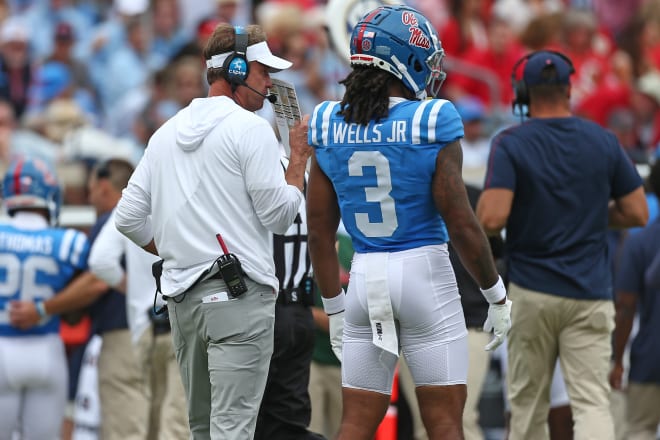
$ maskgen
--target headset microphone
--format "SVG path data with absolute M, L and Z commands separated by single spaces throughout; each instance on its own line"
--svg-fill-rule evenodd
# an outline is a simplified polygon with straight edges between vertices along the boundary
M 273 104 L 277 102 L 277 95 L 271 94 L 266 95 L 253 88 L 244 82 L 242 85 L 266 99 L 271 103 Z

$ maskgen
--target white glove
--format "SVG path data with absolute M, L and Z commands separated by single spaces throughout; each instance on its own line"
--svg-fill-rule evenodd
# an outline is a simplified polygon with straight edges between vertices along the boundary
M 504 340 L 511 327 L 511 308 L 512 302 L 507 298 L 505 304 L 489 304 L 488 315 L 483 328 L 485 332 L 494 332 L 494 338 L 485 346 L 485 350 L 491 351 L 498 347 Z
M 330 298 L 322 297 L 323 305 L 325 311 L 328 315 L 329 319 L 329 330 L 331 346 L 334 353 L 341 363 L 342 357 L 342 344 L 344 315 L 344 303 L 345 293 L 343 289 L 334 297 Z
M 329 316 L 329 330 L 331 346 L 334 353 L 340 362 L 342 361 L 342 339 L 343 335 L 344 311 Z

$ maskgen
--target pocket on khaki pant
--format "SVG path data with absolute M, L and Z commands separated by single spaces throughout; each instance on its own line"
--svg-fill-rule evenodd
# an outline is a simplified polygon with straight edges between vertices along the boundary
M 615 313 L 613 304 L 610 302 L 605 302 L 598 307 L 591 313 L 590 313 L 587 321 L 591 328 L 597 331 L 601 331 L 605 333 L 610 333 L 614 330 L 615 324 Z

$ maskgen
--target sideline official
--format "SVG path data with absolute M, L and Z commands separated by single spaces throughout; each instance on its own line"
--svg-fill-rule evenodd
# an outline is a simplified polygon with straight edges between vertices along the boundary
M 310 367 L 314 348 L 315 330 L 311 307 L 314 300 L 313 294 L 314 286 L 311 263 L 307 245 L 306 203 L 302 203 L 294 221 L 285 234 L 273 234 L 273 255 L 279 287 L 275 310 L 274 339 L 274 349 L 269 368 L 267 382 L 256 426 L 255 440 L 325 440 L 324 437 L 308 430 L 311 417 L 311 404 L 308 390 L 310 375 Z M 296 127 L 295 135 L 306 137 L 306 127 Z M 288 157 L 282 157 L 282 167 L 286 168 Z M 294 137 L 294 130 L 289 135 Z
M 278 285 L 270 247 L 271 233 L 284 233 L 292 223 L 302 202 L 305 164 L 311 152 L 307 145 L 292 149 L 290 162 L 284 176 L 281 169 L 278 143 L 268 122 L 253 113 L 262 107 L 271 82 L 270 73 L 290 67 L 291 63 L 272 54 L 262 30 L 257 24 L 242 28 L 220 23 L 203 51 L 208 69 L 209 97 L 197 99 L 164 124 L 153 136 L 117 208 L 116 223 L 118 229 L 146 250 L 159 255 L 164 260 L 161 285 L 168 304 L 174 346 L 188 401 L 189 424 L 194 439 L 252 439 L 259 406 L 263 393 L 273 346 L 274 309 Z M 224 251 L 233 254 L 238 259 L 218 258 Z M 220 263 L 232 266 L 219 272 Z M 243 282 L 247 291 L 241 294 Z

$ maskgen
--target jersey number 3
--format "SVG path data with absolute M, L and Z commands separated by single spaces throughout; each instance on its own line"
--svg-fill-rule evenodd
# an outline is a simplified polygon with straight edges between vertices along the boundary
M 349 176 L 363 176 L 363 168 L 368 167 L 374 167 L 376 171 L 376 187 L 364 187 L 367 202 L 379 203 L 382 219 L 380 222 L 371 222 L 367 213 L 355 213 L 355 219 L 357 228 L 367 237 L 391 237 L 398 226 L 394 200 L 390 195 L 392 187 L 390 168 L 388 159 L 381 153 L 377 151 L 356 151 L 351 156 L 348 162 Z

